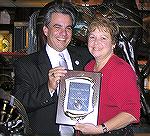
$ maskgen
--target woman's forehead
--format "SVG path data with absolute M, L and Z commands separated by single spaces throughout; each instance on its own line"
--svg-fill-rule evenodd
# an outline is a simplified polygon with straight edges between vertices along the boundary
M 105 32 L 110 33 L 110 31 L 108 27 L 100 26 L 93 26 L 93 28 L 91 28 L 90 32 L 98 31 L 101 32 Z

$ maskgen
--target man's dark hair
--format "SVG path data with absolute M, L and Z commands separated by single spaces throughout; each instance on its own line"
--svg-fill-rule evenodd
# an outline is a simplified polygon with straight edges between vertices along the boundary
M 69 15 L 72 19 L 72 23 L 73 21 L 72 26 L 73 27 L 74 27 L 76 22 L 75 19 L 75 12 L 72 5 L 68 2 L 59 2 L 61 3 L 57 2 L 53 4 L 47 9 L 47 12 L 44 18 L 44 23 L 43 21 L 44 25 L 46 25 L 47 26 L 50 22 L 51 21 L 51 17 L 53 13 L 60 13 Z
M 53 1 L 45 5 L 40 11 L 38 15 L 37 22 L 36 21 L 37 29 L 37 35 L 38 43 L 37 41 L 38 46 L 38 50 L 40 50 L 43 46 L 44 45 L 45 45 L 47 41 L 47 37 L 44 35 L 43 30 L 43 26 L 47 26 L 50 23 L 51 19 L 52 13 L 56 12 L 59 13 L 70 15 L 71 19 L 72 17 L 73 24 L 72 22 L 72 27 L 74 27 L 76 23 L 76 19 L 75 18 L 77 17 L 78 13 L 74 6 L 69 2 L 57 2 L 61 0 L 59 0 L 57 1 Z

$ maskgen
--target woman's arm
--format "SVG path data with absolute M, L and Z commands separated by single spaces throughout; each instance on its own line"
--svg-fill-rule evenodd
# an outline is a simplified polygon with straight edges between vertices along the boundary
M 136 121 L 136 118 L 130 114 L 125 112 L 121 112 L 121 113 L 117 115 L 113 118 L 104 123 L 108 131 L 116 130 L 121 128 L 125 127 L 135 121 Z M 95 126 L 95 125 L 87 123 L 77 123 L 74 128 L 77 130 L 79 130 L 84 134 L 97 134 L 104 133 L 103 130 L 102 125 Z

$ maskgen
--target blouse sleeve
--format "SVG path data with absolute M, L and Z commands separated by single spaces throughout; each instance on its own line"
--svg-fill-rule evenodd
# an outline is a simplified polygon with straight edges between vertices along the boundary
M 108 88 L 109 86 L 110 93 L 109 93 L 111 97 L 110 97 L 120 109 L 122 111 L 129 113 L 134 116 L 137 120 L 136 122 L 139 122 L 140 118 L 140 92 L 137 83 L 137 78 L 135 72 L 132 70 L 133 69 L 127 66 L 121 65 L 116 68 L 118 69 L 113 69 L 113 71 L 111 73 L 109 85 Z

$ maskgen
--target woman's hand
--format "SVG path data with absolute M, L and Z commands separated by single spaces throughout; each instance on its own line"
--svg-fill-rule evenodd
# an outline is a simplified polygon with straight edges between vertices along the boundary
M 98 134 L 102 133 L 102 128 L 101 130 L 100 126 L 95 126 L 94 124 L 88 123 L 78 123 L 74 126 L 75 130 L 79 130 L 84 134 Z

